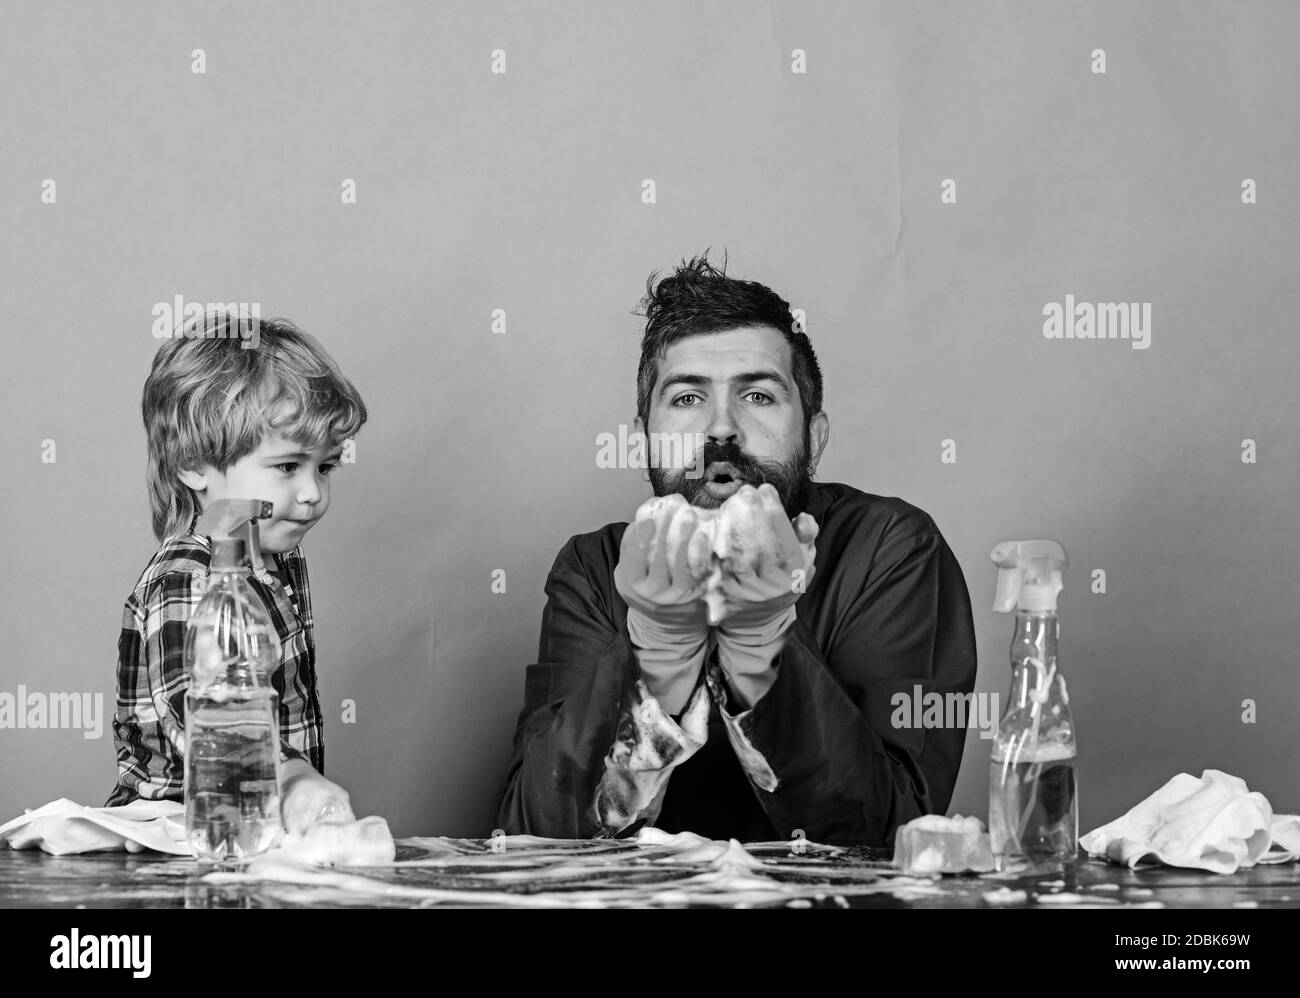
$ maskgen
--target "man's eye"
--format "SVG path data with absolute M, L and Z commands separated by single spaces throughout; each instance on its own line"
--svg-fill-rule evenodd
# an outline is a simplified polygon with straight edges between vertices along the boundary
M 319 470 L 322 475 L 328 476 L 337 470 L 338 465 L 334 463 L 327 463 L 319 466 Z
M 683 407 L 694 407 L 694 404 L 687 404 L 683 401 L 689 398 L 698 399 L 701 397 L 695 393 L 686 393 L 673 400 L 673 405 Z
M 760 401 L 756 404 L 765 405 L 773 404 L 773 400 L 771 396 L 761 391 L 753 391 L 748 393 L 743 397 L 748 398 L 756 398 Z
M 298 466 L 297 462 L 285 462 L 274 466 L 275 469 L 280 470 L 286 474 L 292 475 Z

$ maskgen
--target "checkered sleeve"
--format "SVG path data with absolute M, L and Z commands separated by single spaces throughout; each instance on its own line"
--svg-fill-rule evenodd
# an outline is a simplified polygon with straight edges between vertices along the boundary
M 118 765 L 118 782 L 106 806 L 122 805 L 139 798 L 183 800 L 185 727 L 184 720 L 184 699 L 189 684 L 184 663 L 185 628 L 203 594 L 190 573 L 164 574 L 132 594 L 125 604 L 118 646 L 117 707 L 113 723 Z

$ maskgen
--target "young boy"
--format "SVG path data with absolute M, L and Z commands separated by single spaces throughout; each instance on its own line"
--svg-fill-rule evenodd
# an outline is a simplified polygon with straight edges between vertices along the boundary
M 107 806 L 123 805 L 137 798 L 183 800 L 186 672 L 183 654 L 186 626 L 205 591 L 210 559 L 209 537 L 194 534 L 197 517 L 210 503 L 226 498 L 270 500 L 272 517 L 259 523 L 266 571 L 248 579 L 271 614 L 281 643 L 281 662 L 271 678 L 279 700 L 282 817 L 289 832 L 300 832 L 319 820 L 354 821 L 347 792 L 323 776 L 322 719 L 317 691 L 312 615 L 306 565 L 298 545 L 330 507 L 330 473 L 338 466 L 342 442 L 355 434 L 368 418 L 362 398 L 315 338 L 284 320 L 257 320 L 214 311 L 175 333 L 157 352 L 143 392 L 142 413 L 148 441 L 147 475 L 154 533 L 163 544 L 142 573 L 125 606 L 120 640 L 114 731 L 119 773 Z

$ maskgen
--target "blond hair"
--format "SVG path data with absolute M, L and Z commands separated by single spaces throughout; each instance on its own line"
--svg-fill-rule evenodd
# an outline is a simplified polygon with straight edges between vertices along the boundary
M 179 472 L 210 466 L 222 472 L 255 450 L 269 431 L 312 449 L 336 445 L 355 434 L 367 420 L 367 410 L 358 392 L 314 337 L 285 319 L 259 320 L 258 336 L 253 349 L 231 327 L 241 319 L 226 312 L 208 312 L 198 324 L 187 323 L 159 348 L 144 386 L 141 408 L 148 444 L 147 480 L 153 530 L 160 541 L 187 533 L 199 508 L 194 492 L 179 479 Z

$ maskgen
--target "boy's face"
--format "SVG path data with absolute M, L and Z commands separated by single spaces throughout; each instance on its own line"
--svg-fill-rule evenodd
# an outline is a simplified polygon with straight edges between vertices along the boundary
M 287 552 L 299 545 L 307 533 L 326 514 L 330 499 L 330 474 L 338 467 L 341 447 L 319 448 L 310 451 L 300 444 L 273 433 L 265 437 L 257 449 L 222 472 L 209 466 L 181 473 L 181 480 L 195 492 L 201 509 L 206 510 L 211 503 L 227 498 L 267 500 L 273 504 L 272 517 L 259 524 L 262 551 L 272 554 Z

